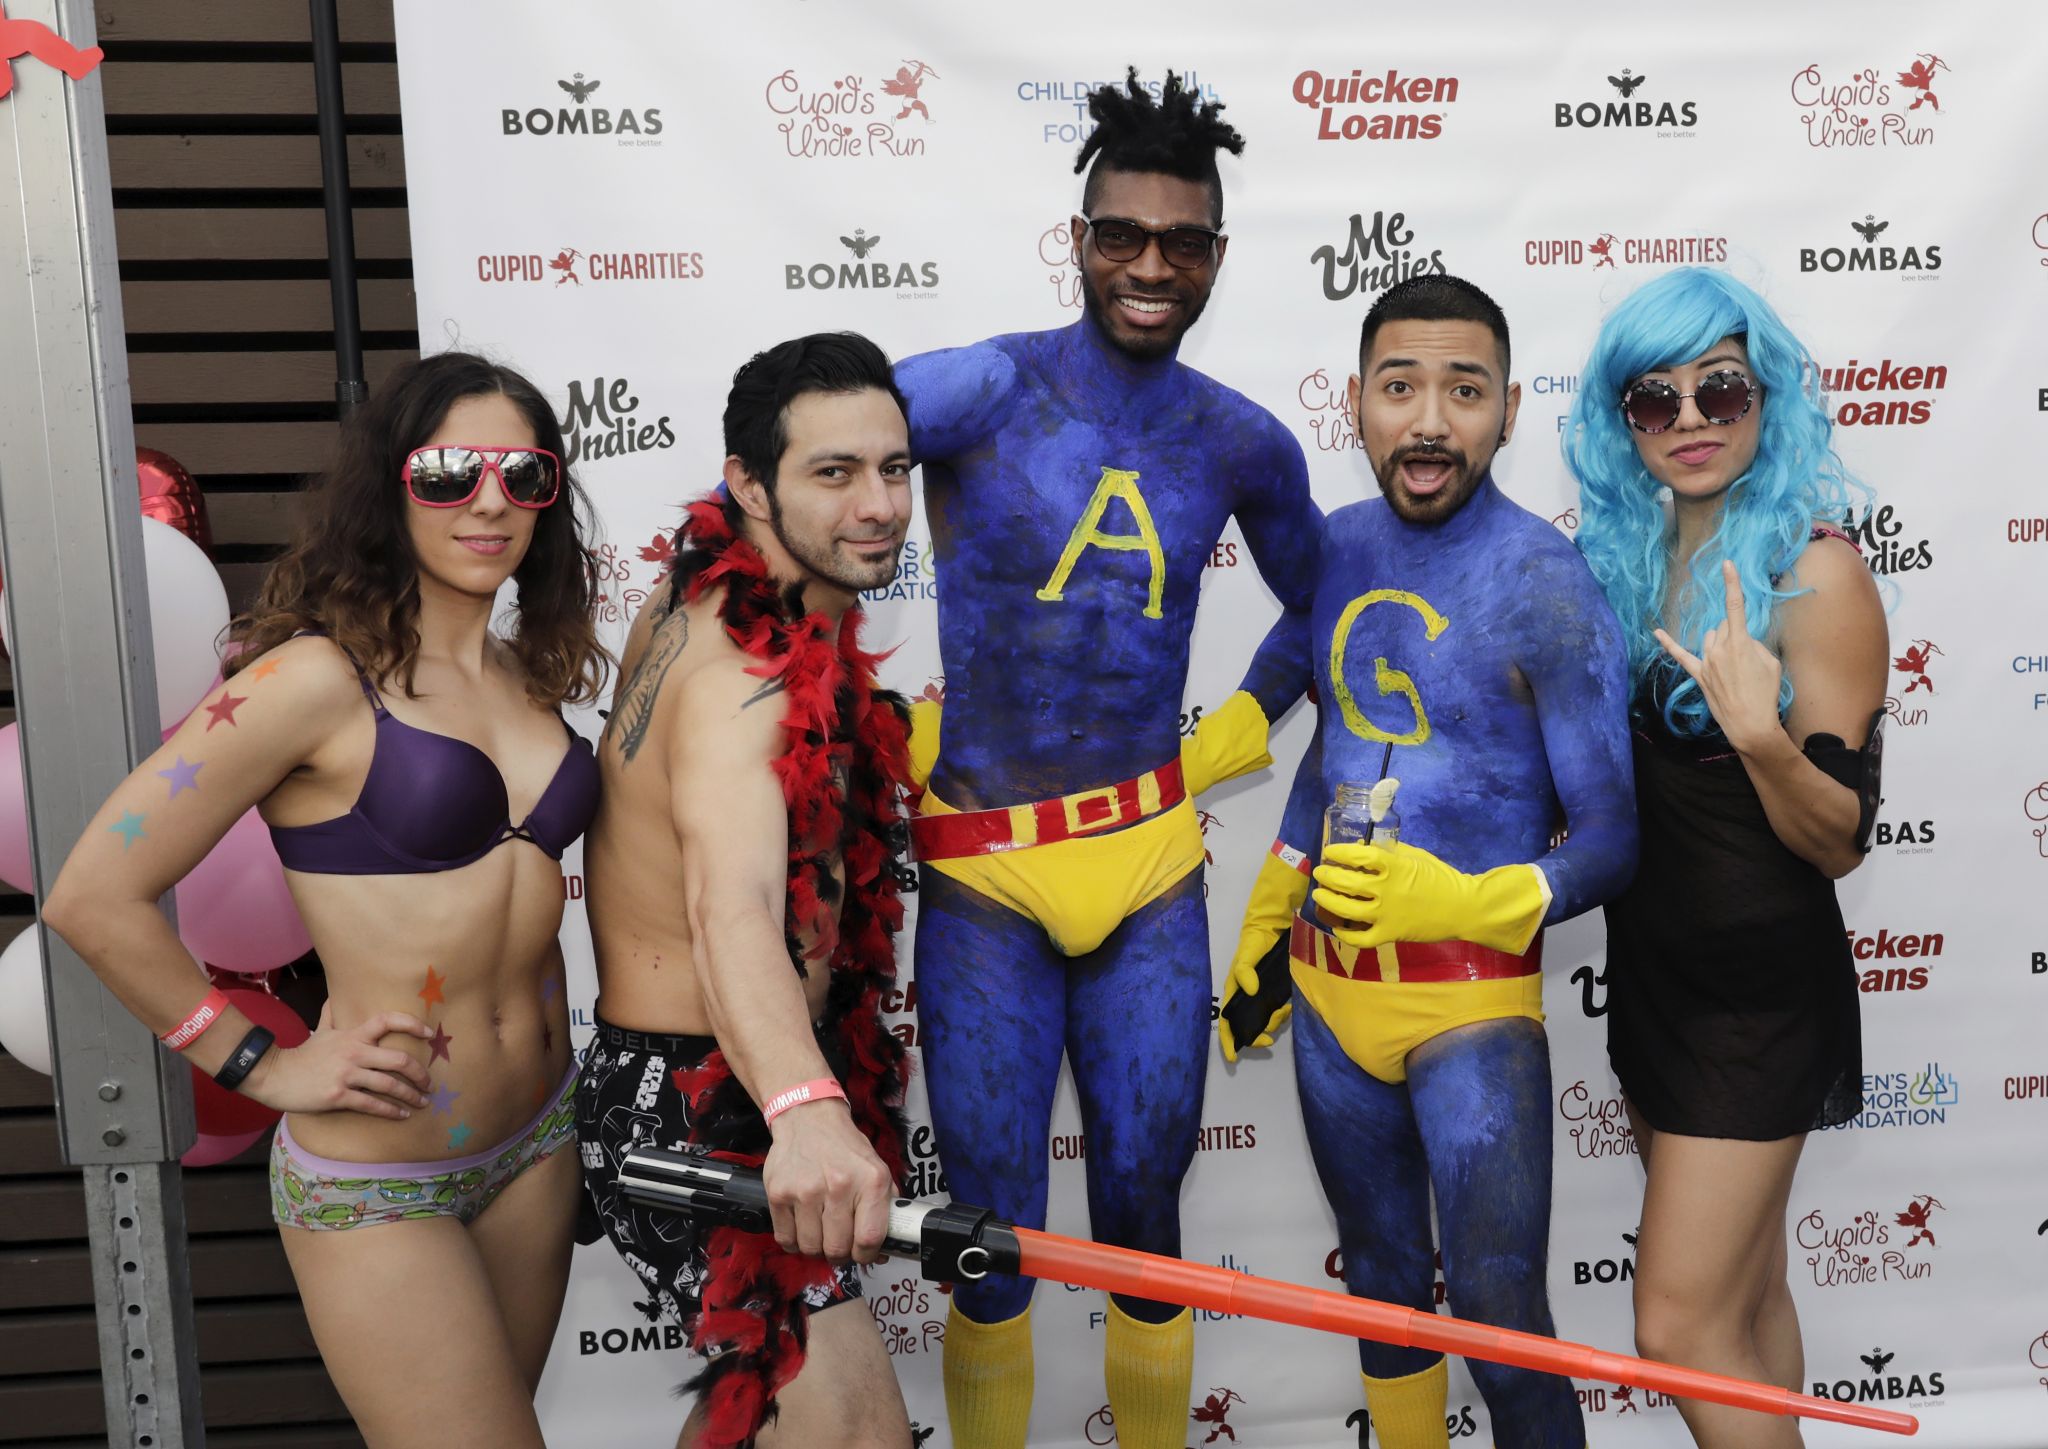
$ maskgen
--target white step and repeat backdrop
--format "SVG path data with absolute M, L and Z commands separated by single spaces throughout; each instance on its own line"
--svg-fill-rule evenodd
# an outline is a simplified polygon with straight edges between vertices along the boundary
M 1225 168 L 1230 261 L 1183 358 L 1266 405 L 1296 431 L 1326 509 L 1373 489 L 1341 405 L 1362 311 L 1392 281 L 1442 267 L 1487 287 L 1512 320 L 1523 424 L 1497 468 L 1508 493 L 1570 532 L 1576 499 L 1555 440 L 1603 311 L 1670 264 L 1722 264 L 1766 293 L 1826 368 L 1841 455 L 1880 494 L 1856 524 L 1872 566 L 1896 582 L 1886 795 L 1872 856 L 1841 892 L 1863 978 L 1868 1112 L 1811 1142 L 1792 1197 L 1792 1280 L 1805 1330 L 1810 1388 L 1920 1413 L 1931 1446 L 2048 1446 L 2048 810 L 2048 486 L 2048 188 L 2039 93 L 2048 51 L 2034 0 L 1975 5 L 1719 6 L 1590 11 L 1489 3 L 1449 11 L 1197 1 L 1131 10 L 759 0 L 747 5 L 407 0 L 398 9 L 405 138 L 422 345 L 481 348 L 527 371 L 558 403 L 605 528 L 603 623 L 616 640 L 657 576 L 679 501 L 716 481 L 721 404 L 733 369 L 757 348 L 809 330 L 857 328 L 897 355 L 1076 319 L 1079 280 L 1067 257 L 1087 90 L 1136 62 L 1150 79 L 1170 64 L 1226 104 L 1249 146 Z M 1553 931 L 1546 955 L 1556 1100 L 1551 1292 L 1562 1335 L 1625 1350 L 1641 1174 L 1605 1057 L 1598 915 Z M 1201 1146 L 1182 1201 L 1191 1258 L 1336 1288 L 1335 1230 L 1309 1169 L 1285 1041 L 1266 1059 L 1211 1067 Z M 606 1245 L 581 1250 L 541 1404 L 553 1445 L 668 1442 L 689 1360 Z M 1201 1322 L 1195 1384 L 1243 1445 L 1361 1444 L 1355 1359 L 1347 1341 L 1247 1321 Z M 1038 1292 L 1035 1444 L 1112 1443 L 1100 1367 L 1102 1298 L 1049 1286 Z M 1204 800 L 1218 971 L 1309 724 L 1299 711 L 1278 736 L 1280 768 Z M 1214 704 L 1235 682 L 1275 609 L 1234 532 L 1214 551 L 1186 705 Z M 944 1299 L 894 1264 L 868 1290 L 916 1420 L 947 1444 L 939 1374 Z M 895 644 L 890 681 L 912 695 L 938 684 L 936 576 L 920 522 L 898 584 L 871 604 L 870 638 Z M 1671 1446 L 1688 1440 L 1660 1396 L 1580 1384 L 1595 1443 Z M 1084 1232 L 1081 1128 L 1068 1091 L 1055 1120 L 1053 1227 Z M 566 936 L 583 1024 L 595 986 L 573 856 Z M 1454 1371 L 1452 1436 L 1488 1442 L 1484 1404 Z M 908 938 L 893 1026 L 915 1043 L 914 968 Z M 916 1191 L 942 1190 L 929 1129 L 918 1128 Z M 1809 1444 L 1850 1444 L 1853 1431 L 1818 1427 Z

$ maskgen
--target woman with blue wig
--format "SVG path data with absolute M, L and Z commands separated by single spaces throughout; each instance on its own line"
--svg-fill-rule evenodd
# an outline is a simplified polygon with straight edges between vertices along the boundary
M 1583 371 L 1564 447 L 1582 495 L 1578 544 L 1620 620 L 1629 656 L 1642 862 L 1632 887 L 1607 907 L 1609 1050 L 1647 1171 L 1635 1283 L 1636 1343 L 1647 1356 L 1798 1389 L 1804 1373 L 1797 1318 L 1786 1280 L 1787 1197 L 1806 1132 L 1850 1119 L 1862 1105 L 1857 981 L 1832 883 L 1861 863 L 1878 798 L 1878 736 L 1888 661 L 1884 608 L 1853 542 L 1835 528 L 1862 492 L 1832 452 L 1818 371 L 1806 350 L 1755 292 L 1719 271 L 1687 267 L 1643 285 L 1606 319 Z M 1698 1445 L 1769 1449 L 1800 1444 L 1796 1422 L 1683 1400 L 1679 1407 Z

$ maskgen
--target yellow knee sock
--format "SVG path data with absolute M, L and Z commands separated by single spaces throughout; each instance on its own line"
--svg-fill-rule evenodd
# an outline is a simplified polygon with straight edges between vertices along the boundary
M 1013 1318 L 996 1324 L 981 1324 L 964 1316 L 956 1305 L 949 1305 L 942 1364 L 945 1401 L 955 1449 L 1024 1449 L 1034 1385 L 1030 1308 Z
M 1434 1365 L 1417 1373 L 1393 1379 L 1380 1379 L 1361 1374 L 1372 1425 L 1382 1449 L 1446 1449 L 1449 1443 L 1446 1422 L 1447 1382 L 1447 1361 L 1440 1358 Z
M 1108 1308 L 1105 1353 L 1105 1378 L 1119 1445 L 1124 1449 L 1182 1449 L 1186 1442 L 1193 1357 L 1192 1313 L 1186 1309 L 1160 1325 L 1143 1322 L 1124 1313 L 1112 1300 Z

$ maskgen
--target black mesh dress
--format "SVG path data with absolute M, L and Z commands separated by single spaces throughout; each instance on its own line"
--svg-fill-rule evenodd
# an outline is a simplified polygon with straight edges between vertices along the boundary
M 1634 766 L 1641 836 L 1640 867 L 1628 891 L 1604 908 L 1608 929 L 1608 1038 L 1611 1064 L 1630 1101 L 1656 1130 L 1692 1136 L 1769 1141 L 1844 1122 L 1862 1109 L 1858 984 L 1833 882 L 1778 840 L 1739 758 L 1721 735 L 1674 739 L 1657 707 L 1654 670 L 1634 704 Z M 1805 753 L 1829 774 L 1856 789 L 1855 755 L 1832 736 L 1814 736 Z

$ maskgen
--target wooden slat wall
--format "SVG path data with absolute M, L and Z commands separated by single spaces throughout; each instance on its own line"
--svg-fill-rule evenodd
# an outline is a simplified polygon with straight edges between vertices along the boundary
M 323 465 L 335 440 L 334 363 L 306 0 L 103 0 L 97 5 L 137 442 L 173 454 L 197 476 L 207 497 L 217 562 L 237 610 L 246 604 L 295 523 L 300 478 Z M 106 1444 L 81 1181 L 60 1162 L 48 1080 L 0 1055 L 0 1445 Z M 186 1174 L 186 1202 L 208 1442 L 217 1449 L 360 1449 L 361 1442 L 320 1364 L 271 1222 L 260 1147 L 240 1162 Z M 341 38 L 367 370 L 373 388 L 417 350 L 390 0 L 340 0 Z M 29 924 L 28 898 L 0 894 L 0 946 Z M 283 994 L 310 1017 L 325 988 L 314 971 L 285 984 Z M 14 718 L 11 680 L 0 660 L 0 725 Z

